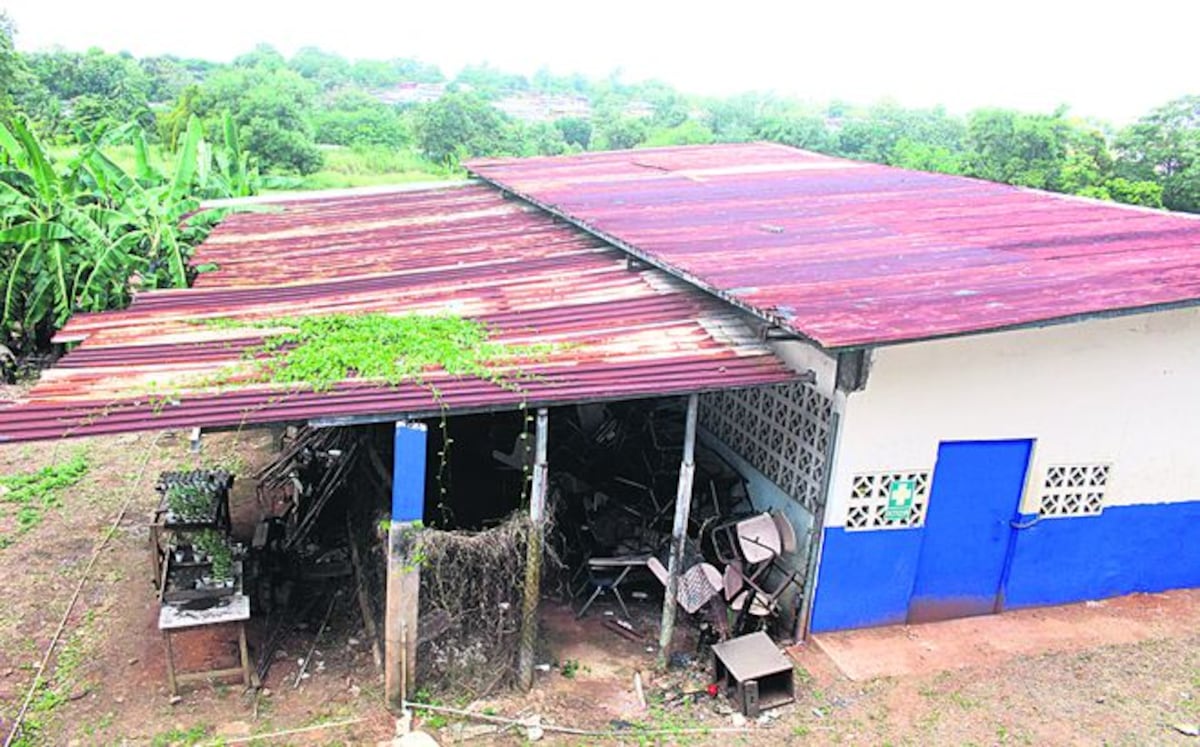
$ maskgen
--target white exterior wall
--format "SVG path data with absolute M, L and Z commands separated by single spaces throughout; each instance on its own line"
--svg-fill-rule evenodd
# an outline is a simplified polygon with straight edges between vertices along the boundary
M 1185 309 L 881 348 L 874 351 L 867 387 L 847 396 L 835 458 L 826 526 L 843 526 L 855 473 L 934 469 L 939 441 L 959 440 L 1036 439 L 1022 511 L 1034 514 L 1047 465 L 1108 462 L 1113 465 L 1106 492 L 1106 505 L 1171 502 L 1200 499 L 1200 309 Z

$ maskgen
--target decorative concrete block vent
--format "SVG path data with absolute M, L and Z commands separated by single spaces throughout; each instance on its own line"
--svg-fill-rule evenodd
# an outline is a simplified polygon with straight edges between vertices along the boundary
M 1059 517 L 1097 515 L 1101 513 L 1104 507 L 1106 490 L 1111 471 L 1111 465 L 1106 463 L 1090 464 L 1052 465 L 1047 468 L 1039 503 L 1038 514 L 1043 517 Z
M 927 509 L 930 475 L 929 470 L 907 470 L 856 474 L 853 478 L 848 510 L 845 526 L 846 530 L 868 530 L 918 527 L 923 525 Z
M 727 390 L 701 396 L 700 423 L 711 433 L 815 515 L 821 501 L 833 401 L 808 383 L 790 383 L 780 385 L 740 390 Z

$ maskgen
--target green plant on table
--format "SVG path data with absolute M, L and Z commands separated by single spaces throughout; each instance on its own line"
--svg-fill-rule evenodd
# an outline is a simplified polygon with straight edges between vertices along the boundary
M 224 536 L 213 530 L 203 530 L 192 534 L 192 545 L 195 550 L 208 556 L 211 564 L 213 580 L 221 582 L 232 579 L 233 563 L 232 552 Z
M 211 492 L 199 486 L 183 484 L 175 484 L 168 487 L 166 493 L 167 505 L 174 518 L 181 521 L 206 521 L 212 519 L 214 499 Z

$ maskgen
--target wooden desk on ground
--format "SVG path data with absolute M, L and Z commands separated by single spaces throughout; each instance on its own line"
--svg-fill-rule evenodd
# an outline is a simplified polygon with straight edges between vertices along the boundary
M 250 602 L 247 596 L 239 593 L 221 599 L 214 605 L 205 609 L 193 610 L 171 604 L 162 604 L 158 625 L 163 634 L 165 643 L 169 689 L 172 695 L 177 695 L 179 683 L 240 675 L 246 687 L 251 687 L 255 678 L 250 665 L 247 643 L 245 625 L 250 616 Z M 236 624 L 238 633 L 240 666 L 199 672 L 176 673 L 171 637 L 178 631 L 205 626 Z
M 748 717 L 756 717 L 761 710 L 777 707 L 794 701 L 794 686 L 793 665 L 765 633 L 760 631 L 714 645 L 712 651 L 714 658 L 714 680 L 742 713 Z

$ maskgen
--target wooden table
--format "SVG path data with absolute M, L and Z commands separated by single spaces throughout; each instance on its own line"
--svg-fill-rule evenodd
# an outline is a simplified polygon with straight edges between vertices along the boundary
M 222 599 L 207 609 L 193 610 L 172 604 L 161 605 L 158 626 L 164 637 L 169 688 L 172 695 L 177 695 L 179 683 L 240 675 L 246 688 L 256 685 L 256 677 L 250 665 L 246 635 L 245 624 L 250 617 L 250 599 L 243 594 L 239 593 Z M 172 642 L 172 636 L 180 631 L 213 625 L 236 625 L 238 632 L 240 666 L 202 671 L 182 673 L 176 672 Z

